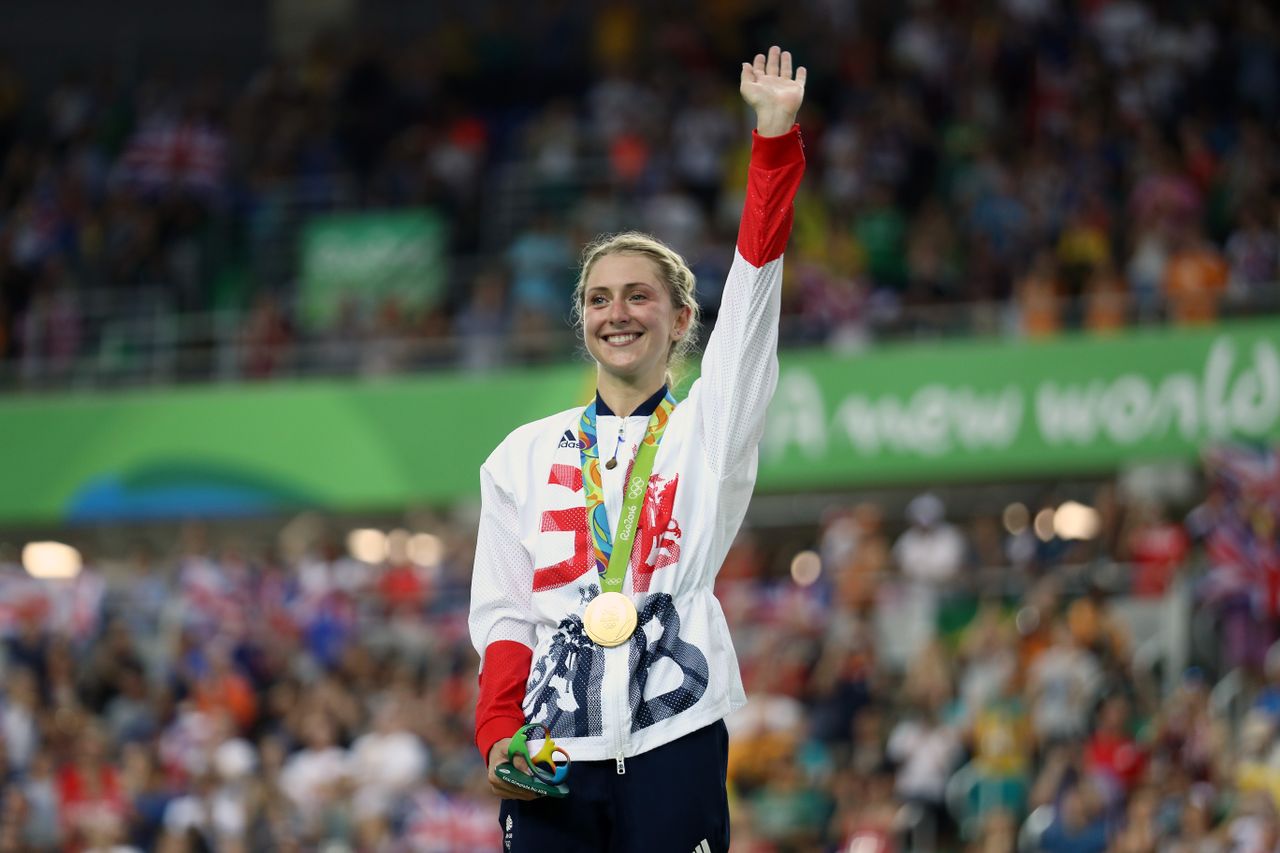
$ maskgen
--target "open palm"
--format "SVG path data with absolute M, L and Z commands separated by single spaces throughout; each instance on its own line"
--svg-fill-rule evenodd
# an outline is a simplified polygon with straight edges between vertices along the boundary
M 775 135 L 788 131 L 803 101 L 807 71 L 803 66 L 796 68 L 793 73 L 791 53 L 773 45 L 767 54 L 757 54 L 753 63 L 742 63 L 740 90 L 745 102 L 755 110 L 758 118 L 758 130 L 767 135 Z

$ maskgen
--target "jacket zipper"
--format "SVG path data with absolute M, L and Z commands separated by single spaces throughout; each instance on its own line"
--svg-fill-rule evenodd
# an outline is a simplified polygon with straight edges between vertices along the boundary
M 627 668 L 629 656 L 629 643 L 607 651 L 606 655 L 614 659 L 608 662 L 614 664 L 611 672 L 606 664 L 606 673 L 609 677 L 608 692 L 609 701 L 613 706 L 613 722 L 616 728 L 614 735 L 616 775 L 626 775 L 625 756 L 627 734 L 629 730 L 629 722 L 627 712 Z
M 632 730 L 627 696 L 628 677 L 627 666 L 631 656 L 631 643 L 624 644 L 604 651 L 604 706 L 609 720 L 613 725 L 613 761 L 618 775 L 625 776 L 627 771 L 627 735 Z

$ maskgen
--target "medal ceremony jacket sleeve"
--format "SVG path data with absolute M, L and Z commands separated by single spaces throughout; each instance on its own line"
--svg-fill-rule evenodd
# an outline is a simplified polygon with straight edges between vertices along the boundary
M 750 466 L 749 479 L 753 482 L 757 448 L 764 431 L 767 406 L 776 387 L 778 370 L 777 351 L 781 296 L 782 257 L 794 220 L 793 200 L 804 172 L 805 160 L 799 128 L 795 125 L 788 133 L 775 137 L 763 137 L 754 132 L 746 195 L 734 260 L 728 275 L 715 330 L 711 335 L 702 358 L 700 391 L 704 396 L 698 409 L 702 418 L 701 434 L 708 464 L 722 481 Z
M 530 598 L 532 594 L 532 561 L 520 539 L 518 511 L 514 496 L 497 482 L 490 469 L 495 460 L 492 455 L 481 469 L 481 514 L 477 536 L 469 625 L 473 644 L 482 657 L 475 725 L 476 744 L 485 760 L 494 743 L 513 734 L 525 721 L 521 706 L 535 642 L 535 631 L 530 619 Z

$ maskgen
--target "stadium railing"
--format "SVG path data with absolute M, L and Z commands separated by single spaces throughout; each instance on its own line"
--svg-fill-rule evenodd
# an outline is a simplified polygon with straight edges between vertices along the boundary
M 254 327 L 263 321 L 263 305 L 202 311 L 182 311 L 170 289 L 149 287 L 123 293 L 100 290 L 74 292 L 72 345 L 48 347 L 58 355 L 28 345 L 0 363 L 0 392 L 129 387 L 300 378 L 384 375 L 446 370 L 482 370 L 505 366 L 562 362 L 573 359 L 580 346 L 565 317 L 545 317 L 541 325 L 526 329 L 510 324 L 488 335 L 468 335 L 449 328 L 440 333 L 414 332 L 410 326 L 380 329 L 375 316 L 353 330 L 337 327 L 313 329 L 306 322 L 301 298 L 274 298 L 272 319 L 288 332 L 278 339 L 255 337 Z M 781 326 L 782 347 L 825 346 L 843 350 L 864 348 L 885 340 L 906 341 L 961 337 L 1028 337 L 1014 302 L 970 302 L 953 304 L 901 305 L 834 327 L 797 314 L 784 314 Z M 1226 299 L 1219 308 L 1222 319 L 1280 314 L 1280 287 L 1270 287 L 1247 299 Z M 1133 328 L 1166 323 L 1162 313 L 1139 315 L 1134 309 L 1128 326 L 1104 332 L 1121 335 Z M 1079 301 L 1062 300 L 1063 316 L 1078 315 Z

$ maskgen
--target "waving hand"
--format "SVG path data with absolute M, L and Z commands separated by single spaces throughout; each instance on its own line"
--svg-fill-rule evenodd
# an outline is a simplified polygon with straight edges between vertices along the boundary
M 757 53 L 753 63 L 742 63 L 740 90 L 745 102 L 755 110 L 757 117 L 757 132 L 763 136 L 777 136 L 790 131 L 802 103 L 807 72 L 803 66 L 796 68 L 793 74 L 791 53 L 772 45 L 767 55 Z

